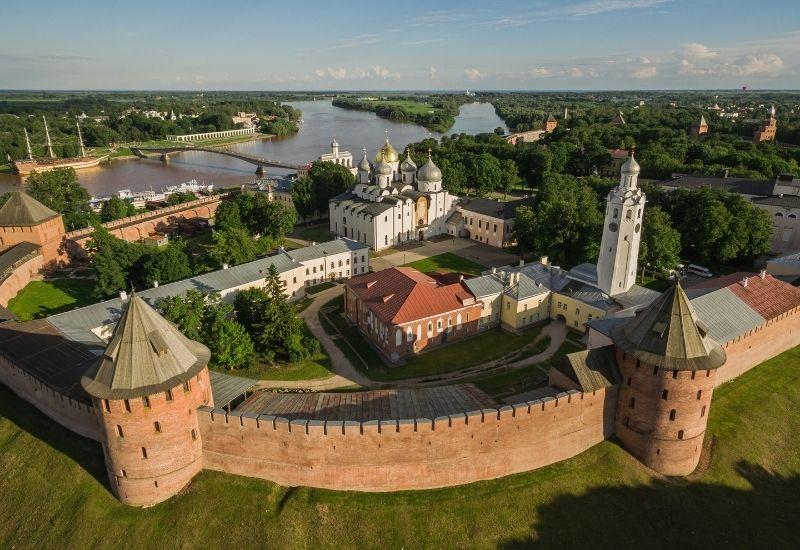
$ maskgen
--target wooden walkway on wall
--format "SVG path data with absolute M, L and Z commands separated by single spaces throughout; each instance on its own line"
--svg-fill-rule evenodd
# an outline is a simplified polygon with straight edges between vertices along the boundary
M 398 389 L 345 393 L 286 393 L 258 392 L 236 408 L 237 412 L 272 415 L 289 419 L 307 419 L 337 421 L 358 421 L 424 418 L 433 419 L 440 416 L 477 410 L 498 406 L 495 401 L 472 384 L 413 389 Z

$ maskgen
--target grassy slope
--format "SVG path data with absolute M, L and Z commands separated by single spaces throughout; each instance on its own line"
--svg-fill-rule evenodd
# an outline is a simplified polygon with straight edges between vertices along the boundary
M 32 281 L 21 290 L 9 303 L 9 309 L 22 319 L 29 319 L 38 318 L 83 306 L 99 301 L 92 294 L 95 282 L 89 279 L 55 279 L 48 281 Z
M 445 253 L 406 264 L 405 267 L 411 267 L 424 273 L 437 272 L 459 272 L 467 274 L 479 275 L 486 267 L 473 261 L 461 257 L 452 253 Z
M 655 476 L 612 442 L 605 442 L 568 461 L 536 471 L 451 489 L 387 494 L 369 494 L 283 488 L 267 482 L 211 472 L 203 472 L 183 495 L 159 506 L 143 510 L 127 508 L 116 502 L 99 479 L 104 479 L 101 448 L 58 427 L 4 389 L 0 388 L 0 542 L 4 546 L 50 548 L 101 546 L 132 547 L 291 547 L 295 548 L 436 547 L 524 548 L 536 539 L 544 547 L 696 547 L 798 547 L 800 539 L 796 524 L 800 511 L 800 438 L 800 347 L 773 360 L 715 392 L 708 433 L 716 442 L 708 471 L 690 480 L 668 480 Z

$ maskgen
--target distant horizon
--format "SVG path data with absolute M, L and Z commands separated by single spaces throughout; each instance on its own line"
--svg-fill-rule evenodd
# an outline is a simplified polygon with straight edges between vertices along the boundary
M 219 93 L 260 93 L 285 94 L 335 95 L 353 93 L 398 94 L 428 93 L 453 94 L 463 93 L 467 90 L 471 93 L 541 93 L 545 94 L 556 93 L 605 93 L 670 92 L 705 93 L 717 92 L 737 93 L 743 95 L 768 92 L 789 92 L 800 93 L 800 88 L 752 88 L 748 87 L 747 91 L 735 88 L 632 88 L 628 89 L 608 88 L 562 89 L 517 89 L 513 88 L 503 89 L 456 88 L 448 89 L 351 89 L 325 90 L 301 89 L 215 89 L 211 88 L 194 89 L 104 88 L 10 88 L 0 89 L 0 94 L 15 93 L 124 93 L 128 92 L 145 93 L 190 93 L 195 94 L 208 92 Z

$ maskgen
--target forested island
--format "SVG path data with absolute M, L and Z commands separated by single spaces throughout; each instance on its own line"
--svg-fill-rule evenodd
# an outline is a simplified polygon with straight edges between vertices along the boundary
M 472 97 L 462 94 L 441 94 L 437 95 L 395 95 L 379 98 L 371 97 L 340 96 L 333 99 L 333 105 L 342 108 L 373 112 L 381 117 L 400 122 L 408 122 L 420 125 L 434 132 L 444 133 L 453 126 L 461 105 L 475 101 Z

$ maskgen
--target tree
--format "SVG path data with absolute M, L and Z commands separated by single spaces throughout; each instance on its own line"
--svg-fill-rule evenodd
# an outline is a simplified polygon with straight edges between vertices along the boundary
M 236 228 L 242 228 L 244 225 L 241 216 L 238 197 L 230 198 L 222 200 L 218 206 L 214 216 L 215 228 L 219 230 L 226 230 Z
M 180 244 L 172 243 L 161 249 L 154 249 L 145 255 L 138 282 L 143 286 L 148 287 L 157 283 L 167 283 L 190 277 L 192 273 L 188 257 Z
M 520 173 L 531 189 L 538 187 L 552 168 L 553 156 L 547 149 L 538 145 L 524 145 L 518 155 L 517 161 Z
M 109 200 L 104 202 L 101 208 L 100 215 L 100 221 L 104 223 L 124 218 L 136 214 L 136 209 L 133 204 L 116 196 L 112 196 Z
M 316 201 L 312 179 L 306 175 L 297 178 L 293 183 L 291 188 L 292 202 L 300 218 L 311 218 L 316 212 Z
M 92 267 L 96 273 L 97 281 L 94 292 L 99 297 L 106 297 L 122 290 L 129 290 L 131 286 L 131 271 L 146 253 L 145 247 L 137 243 L 130 243 L 116 238 L 103 227 L 98 227 L 87 242 L 86 249 Z
M 669 215 L 658 206 L 652 206 L 644 210 L 642 233 L 639 254 L 640 263 L 643 267 L 649 264 L 653 270 L 666 271 L 675 267 L 679 261 L 681 249 L 680 234 L 672 225 Z
M 190 289 L 182 296 L 174 296 L 162 298 L 156 302 L 156 306 L 164 317 L 175 324 L 186 337 L 196 341 L 204 342 L 205 327 L 204 320 L 206 301 L 216 301 L 213 295 L 208 297 L 199 291 Z
M 27 191 L 32 197 L 53 210 L 62 214 L 66 230 L 70 231 L 87 227 L 96 222 L 97 217 L 89 206 L 90 195 L 78 182 L 75 170 L 71 168 L 60 168 L 45 172 L 32 172 L 27 179 Z
M 542 185 L 533 207 L 524 206 L 517 208 L 514 227 L 515 234 L 522 245 L 529 247 L 533 250 L 569 264 L 592 260 L 596 258 L 602 217 L 594 191 L 584 183 L 570 176 L 550 175 Z
M 500 162 L 501 175 L 501 186 L 504 192 L 504 196 L 507 197 L 508 193 L 516 187 L 522 179 L 519 177 L 517 164 L 512 159 L 505 159 Z
M 341 165 L 329 162 L 315 162 L 309 172 L 309 176 L 313 183 L 316 212 L 327 212 L 329 200 L 334 197 L 348 190 L 354 183 L 354 177 L 348 168 Z
M 240 210 L 243 222 L 252 235 L 259 235 L 263 238 L 269 238 L 274 241 L 282 239 L 286 234 L 292 230 L 297 219 L 297 214 L 295 210 L 287 207 L 282 203 L 270 201 L 266 194 L 260 193 L 251 195 L 240 196 L 240 200 L 245 203 L 240 202 Z
M 194 193 L 190 192 L 177 192 L 171 194 L 167 196 L 166 203 L 169 207 L 170 206 L 192 201 L 197 199 L 197 197 Z
M 236 265 L 252 261 L 257 255 L 259 251 L 259 244 L 253 239 L 245 228 L 241 227 L 234 227 L 222 230 L 215 230 L 212 237 L 214 244 L 209 254 L 211 258 L 221 265 L 224 264 Z
M 244 327 L 239 323 L 225 316 L 218 315 L 212 324 L 210 333 L 208 337 L 208 346 L 211 352 L 212 365 L 216 365 L 230 369 L 236 369 L 247 368 L 252 361 L 254 353 L 254 347 L 251 339 Z
M 485 196 L 499 187 L 503 177 L 503 173 L 499 160 L 489 153 L 481 153 L 470 158 L 470 173 L 475 183 L 477 196 Z

